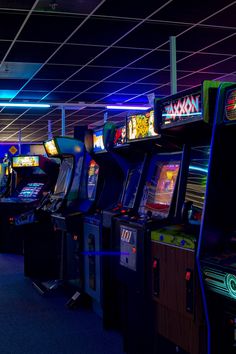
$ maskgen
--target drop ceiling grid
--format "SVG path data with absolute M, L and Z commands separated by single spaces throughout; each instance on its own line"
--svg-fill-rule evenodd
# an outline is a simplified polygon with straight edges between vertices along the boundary
M 122 102 L 142 102 L 147 103 L 147 94 L 154 91 L 156 95 L 169 95 L 169 81 L 168 36 L 173 34 L 177 35 L 178 80 L 179 90 L 199 84 L 204 75 L 213 79 L 229 77 L 235 77 L 235 26 L 227 18 L 235 13 L 235 2 L 222 1 L 220 7 L 214 3 L 212 7 L 198 11 L 195 18 L 191 10 L 190 18 L 184 18 L 185 12 L 179 9 L 177 19 L 170 10 L 177 6 L 177 0 L 166 2 L 162 1 L 163 8 L 158 11 L 155 3 L 150 0 L 150 8 L 146 7 L 145 12 L 141 12 L 138 5 L 131 13 L 123 1 L 119 2 L 107 1 L 93 13 L 86 14 L 82 13 L 66 14 L 62 12 L 48 14 L 38 10 L 33 11 L 17 39 L 10 33 L 1 34 L 0 45 L 0 55 L 3 56 L 8 45 L 15 41 L 8 58 L 20 58 L 19 52 L 23 47 L 26 57 L 21 54 L 23 60 L 28 63 L 27 56 L 33 55 L 36 61 L 41 55 L 42 61 L 40 70 L 27 81 L 14 83 L 18 93 L 17 98 L 29 100 L 35 95 L 37 101 L 48 98 L 68 102 L 74 102 L 89 99 L 93 104 L 118 99 Z M 33 113 L 31 123 L 28 115 L 23 135 L 30 137 L 31 132 L 38 141 L 35 128 L 40 127 L 43 131 L 43 124 L 54 114 L 52 109 L 50 114 L 43 113 L 34 120 Z M 68 129 L 74 125 L 89 122 L 96 123 L 100 116 L 93 113 L 85 117 L 81 111 L 74 115 L 75 121 L 67 120 Z M 18 18 L 18 31 L 22 20 L 27 16 L 31 8 L 29 5 L 26 10 L 8 9 L 7 14 Z M 70 66 L 69 48 L 73 48 L 72 53 L 75 57 L 77 52 L 84 50 L 84 62 L 73 57 L 74 64 Z M 11 131 L 19 126 L 15 123 L 29 114 L 31 110 L 13 116 Z M 40 33 L 30 30 L 45 18 L 45 30 Z M 162 29 L 164 36 L 155 37 L 151 32 L 151 28 Z M 127 62 L 122 66 L 118 56 L 129 53 Z M 91 72 L 100 71 L 98 77 L 91 80 L 91 76 L 86 76 L 86 70 Z M 57 23 L 53 32 L 46 38 L 47 30 L 53 23 Z M 4 82 L 0 79 L 1 84 L 11 88 L 14 81 Z M 60 22 L 67 24 L 67 31 L 62 32 Z M 83 25 L 72 35 L 74 28 L 84 21 Z M 111 53 L 108 62 L 102 60 L 107 53 Z M 12 133 L 6 136 L 9 126 L 4 134 L 6 140 L 12 138 Z M 57 55 L 62 50 L 62 60 L 56 60 Z M 189 39 L 192 35 L 195 40 L 193 44 Z M 164 78 L 159 81 L 154 80 L 159 76 Z M 0 16 L 5 13 L 0 7 Z M 114 22 L 114 37 L 111 26 Z M 90 35 L 95 25 L 94 36 Z M 14 32 L 17 36 L 17 27 Z M 128 72 L 132 73 L 129 79 Z M 213 19 L 218 18 L 219 23 Z M 202 41 L 197 37 L 201 35 Z M 6 126 L 10 123 L 8 118 Z M 109 35 L 104 34 L 109 30 Z M 80 120 L 77 115 L 82 115 Z M 56 34 L 59 27 L 58 36 Z M 80 80 L 81 75 L 84 79 Z

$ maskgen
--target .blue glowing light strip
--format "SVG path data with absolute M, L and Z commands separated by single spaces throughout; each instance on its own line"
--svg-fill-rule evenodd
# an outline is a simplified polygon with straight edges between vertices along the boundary
M 194 113 L 182 113 L 184 114 L 178 113 L 171 114 L 165 113 L 163 113 L 162 116 L 168 117 L 172 117 L 172 116 L 174 117 L 179 116 L 177 117 L 190 116 L 202 115 L 202 112 L 196 112 Z
M 14 103 L 0 102 L 0 107 L 12 107 L 29 108 L 47 108 L 51 107 L 50 104 L 41 104 L 25 103 Z
M 208 169 L 206 168 L 197 167 L 192 165 L 190 165 L 189 168 L 191 170 L 195 170 L 196 171 L 208 173 Z
M 125 110 L 147 110 L 151 108 L 150 106 L 145 106 L 147 107 L 141 106 L 128 106 L 122 105 L 124 106 L 120 105 L 121 106 L 117 105 L 107 105 L 106 108 L 109 109 Z

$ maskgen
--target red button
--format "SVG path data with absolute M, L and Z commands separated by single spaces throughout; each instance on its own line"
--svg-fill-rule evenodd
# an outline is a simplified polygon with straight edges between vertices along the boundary
M 187 271 L 185 277 L 186 281 L 190 281 L 191 277 L 191 271 Z
M 156 269 L 158 264 L 157 260 L 154 260 L 153 263 L 153 269 Z

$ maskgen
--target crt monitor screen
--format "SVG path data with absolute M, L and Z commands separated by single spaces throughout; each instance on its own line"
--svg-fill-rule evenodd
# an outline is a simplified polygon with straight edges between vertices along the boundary
M 33 183 L 29 183 L 24 187 L 23 187 L 18 196 L 20 198 L 37 198 L 44 185 L 44 183 L 37 183 L 31 182 Z
M 99 167 L 97 163 L 93 160 L 91 160 L 89 165 L 88 174 L 88 180 L 87 187 L 88 199 L 94 202 L 96 195 L 97 184 L 99 172 Z
M 208 173 L 208 167 L 210 155 L 210 146 L 200 146 L 198 147 L 193 147 L 191 150 L 189 170 L 188 172 L 186 190 L 185 201 L 191 204 L 191 207 L 188 213 L 188 219 L 189 223 L 196 224 L 200 225 L 202 216 L 202 212 L 204 204 L 206 190 L 206 186 Z
M 155 166 L 153 176 L 152 174 L 151 180 L 147 181 L 144 190 L 139 210 L 140 215 L 148 213 L 146 211 L 151 211 L 153 216 L 159 216 L 164 218 L 168 216 L 170 207 L 177 178 L 180 166 L 180 162 L 176 161 L 162 162 L 158 161 Z
M 134 167 L 130 169 L 128 173 L 126 185 L 122 203 L 125 208 L 133 208 L 134 206 L 135 201 L 139 185 L 142 172 L 143 168 L 143 163 L 138 164 L 140 165 Z
M 59 195 L 63 197 L 65 196 L 68 190 L 69 186 L 71 182 L 72 173 L 73 169 L 73 157 L 66 157 L 68 158 L 64 158 L 60 167 L 59 173 L 54 191 L 54 195 Z

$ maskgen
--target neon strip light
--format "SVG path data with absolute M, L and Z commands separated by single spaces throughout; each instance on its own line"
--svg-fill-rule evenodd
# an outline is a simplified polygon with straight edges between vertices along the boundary
M 0 107 L 13 107 L 30 108 L 48 108 L 52 106 L 49 104 L 41 104 L 25 103 L 8 103 L 0 102 Z
M 141 106 L 126 106 L 122 105 L 124 106 L 114 105 L 107 105 L 106 108 L 109 109 L 125 110 L 147 110 L 151 108 L 150 106 L 145 106 L 147 107 Z
M 195 112 L 197 113 L 192 113 L 176 114 L 169 114 L 167 113 L 161 115 L 163 116 L 170 117 L 174 116 L 172 117 L 181 116 L 179 117 L 185 116 L 189 116 L 202 115 L 202 112 Z
M 208 169 L 207 168 L 203 168 L 190 165 L 189 168 L 191 170 L 195 170 L 196 171 L 208 173 Z

